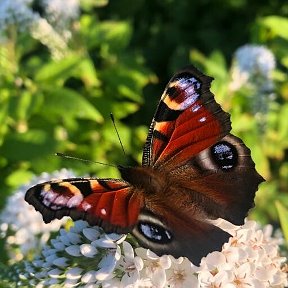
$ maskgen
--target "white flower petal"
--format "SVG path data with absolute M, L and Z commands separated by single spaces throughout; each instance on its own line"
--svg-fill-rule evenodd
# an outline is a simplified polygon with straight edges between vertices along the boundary
M 53 254 L 45 258 L 45 262 L 48 264 L 52 264 L 54 260 L 55 260 L 59 257 L 55 254 Z
M 82 242 L 81 237 L 80 235 L 74 232 L 71 232 L 72 228 L 70 231 L 70 232 L 67 233 L 67 238 L 69 239 L 70 243 L 74 244 L 74 245 L 78 244 Z
M 67 247 L 66 246 L 65 250 L 68 254 L 72 256 L 77 257 L 81 256 L 80 247 L 79 245 L 72 245 Z
M 102 258 L 98 265 L 102 271 L 109 273 L 111 273 L 114 269 L 116 265 L 117 261 L 116 257 L 115 259 L 115 254 L 111 253 L 109 253 L 109 254 Z
M 137 255 L 134 259 L 135 268 L 139 271 L 143 269 L 144 265 L 144 263 L 142 259 L 138 256 Z
M 159 288 L 161 288 L 165 286 L 166 281 L 166 277 L 165 270 L 163 269 L 156 269 L 153 274 L 151 278 L 151 280 L 153 284 L 154 285 Z
M 98 253 L 98 250 L 93 246 L 89 244 L 84 244 L 80 245 L 80 251 L 83 256 L 92 258 L 92 257 Z
M 80 232 L 89 225 L 88 224 L 86 221 L 82 220 L 78 220 L 74 222 L 74 226 L 71 228 L 71 232 L 75 233 L 79 233 Z
M 171 265 L 171 260 L 169 256 L 168 255 L 164 255 L 160 257 L 159 260 L 160 264 L 163 269 L 169 269 Z
M 49 277 L 54 278 L 59 278 L 62 273 L 62 270 L 61 270 L 57 268 L 49 271 L 48 272 Z
M 207 266 L 212 268 L 213 267 L 219 267 L 225 263 L 226 263 L 226 259 L 222 252 L 215 251 L 211 253 L 210 253 L 206 256 L 204 261 Z M 202 260 L 201 263 L 203 260 L 202 258 Z
M 69 279 L 73 280 L 81 278 L 81 274 L 83 270 L 83 269 L 76 267 L 72 267 L 74 268 L 68 268 L 68 269 L 66 273 L 66 278 Z
M 76 279 L 65 279 L 65 281 L 63 283 L 63 287 L 67 288 L 71 288 L 74 287 L 79 286 L 78 280 Z
M 101 238 L 96 240 L 91 243 L 94 246 L 104 248 L 116 248 L 116 245 L 118 245 L 111 240 Z
M 60 258 L 55 259 L 53 262 L 54 265 L 60 267 L 67 267 L 68 265 L 68 259 L 64 257 L 60 257 Z
M 53 239 L 51 241 L 52 246 L 56 249 L 59 250 L 64 250 L 65 248 L 65 247 L 64 243 L 61 242 L 57 240 Z
M 134 258 L 134 251 L 132 245 L 126 241 L 125 241 L 122 243 L 124 252 L 125 258 L 132 259 Z
M 69 239 L 66 235 L 65 233 L 65 235 L 61 235 L 59 238 L 59 239 L 65 246 L 69 246 L 71 243 Z
M 91 270 L 87 272 L 81 277 L 81 281 L 84 283 L 94 283 L 96 282 L 95 273 L 96 271 Z
M 126 235 L 125 234 L 121 234 L 111 233 L 109 234 L 105 234 L 105 236 L 107 239 L 112 241 L 118 244 L 122 243 L 126 238 Z
M 159 259 L 159 256 L 154 253 L 154 252 L 149 249 L 148 248 L 146 254 L 148 258 L 152 260 L 156 260 Z
M 100 234 L 100 231 L 98 229 L 94 228 L 84 228 L 82 232 L 86 238 L 90 241 L 93 241 L 99 238 Z

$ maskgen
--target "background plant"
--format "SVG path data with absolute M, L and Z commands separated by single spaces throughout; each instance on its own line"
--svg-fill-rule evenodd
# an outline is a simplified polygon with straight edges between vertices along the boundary
M 287 238 L 288 180 L 288 127 L 287 123 L 288 107 L 288 83 L 287 79 L 288 57 L 288 4 L 283 1 L 255 1 L 251 4 L 244 0 L 210 1 L 199 2 L 166 0 L 131 1 L 123 0 L 113 1 L 99 0 L 65 1 L 65 7 L 55 0 L 22 0 L 15 1 L 3 0 L 0 4 L 0 161 L 0 204 L 3 209 L 7 197 L 21 184 L 31 179 L 32 175 L 56 170 L 65 167 L 72 169 L 80 175 L 117 176 L 115 169 L 98 165 L 89 165 L 76 161 L 70 161 L 53 156 L 56 151 L 103 162 L 133 165 L 141 160 L 141 150 L 157 103 L 166 83 L 176 70 L 192 62 L 205 72 L 214 77 L 212 89 L 223 108 L 232 114 L 233 132 L 243 138 L 251 150 L 258 170 L 267 180 L 260 188 L 251 217 L 263 223 L 270 223 L 279 228 L 279 213 L 284 233 Z M 265 46 L 274 54 L 276 67 L 271 75 L 272 86 L 266 91 L 255 89 L 255 75 L 238 89 L 231 89 L 233 65 L 237 49 L 247 43 Z M 115 115 L 119 132 L 128 156 L 123 155 L 109 117 L 110 111 Z M 2 255 L 4 264 L 7 259 Z

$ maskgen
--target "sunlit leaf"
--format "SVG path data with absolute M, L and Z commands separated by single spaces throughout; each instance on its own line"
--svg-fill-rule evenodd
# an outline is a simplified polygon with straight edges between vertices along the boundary
M 56 144 L 51 136 L 44 130 L 30 130 L 25 133 L 12 133 L 7 136 L 3 145 L 0 150 L 1 154 L 11 161 L 20 160 L 31 161 L 35 158 L 51 153 L 51 156 L 55 151 L 55 146 Z
M 31 171 L 23 170 L 23 167 L 22 169 L 16 170 L 9 174 L 9 175 L 6 180 L 6 182 L 9 186 L 13 186 L 15 187 L 19 186 L 19 183 L 24 183 L 31 179 L 34 174 Z
M 278 16 L 269 16 L 262 19 L 261 22 L 263 24 L 268 28 L 276 35 L 282 37 L 287 40 L 288 40 L 288 19 L 284 17 Z
M 89 119 L 94 121 L 99 122 L 103 121 L 103 118 L 96 108 L 84 97 L 80 94 L 73 90 L 67 88 L 55 87 L 54 89 L 50 89 L 46 91 L 45 96 L 45 104 L 43 112 L 49 117 L 61 117 L 65 118 L 70 117 L 77 117 L 85 119 Z
M 288 208 L 283 205 L 283 204 L 278 201 L 275 202 L 275 203 L 277 210 L 281 225 L 282 231 L 287 242 L 288 240 Z
M 79 55 L 71 55 L 68 57 L 66 57 L 58 61 L 50 61 L 39 70 L 38 70 L 36 75 L 35 76 L 35 81 L 39 82 L 48 81 L 54 83 L 52 82 L 62 81 L 67 78 L 71 76 L 71 71 L 78 68 L 78 67 L 83 60 L 83 57 Z

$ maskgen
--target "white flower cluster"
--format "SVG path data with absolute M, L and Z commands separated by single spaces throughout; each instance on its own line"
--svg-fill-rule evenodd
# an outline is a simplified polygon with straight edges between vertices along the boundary
M 30 33 L 32 37 L 39 41 L 44 45 L 48 47 L 51 52 L 53 58 L 60 58 L 64 56 L 67 48 L 67 44 L 71 36 L 71 23 L 79 17 L 79 0 L 69 0 L 65 1 L 59 0 L 40 0 L 38 3 L 43 11 L 43 15 L 32 9 L 33 0 L 0 0 L 0 34 L 6 35 L 5 34 L 9 27 L 16 28 L 17 31 Z
M 266 123 L 266 119 L 269 109 L 270 102 L 275 98 L 275 94 L 273 93 L 274 87 L 274 83 L 272 77 L 272 73 L 275 68 L 275 58 L 272 52 L 264 46 L 254 45 L 246 45 L 239 48 L 235 53 L 234 60 L 231 71 L 231 80 L 230 87 L 231 91 L 236 91 L 244 87 L 249 89 L 251 111 L 255 116 L 260 130 L 265 130 Z
M 32 0 L 17 0 L 13 1 L 7 0 L 1 0 L 0 3 L 0 32 L 6 31 L 5 30 L 11 25 L 17 24 L 17 27 L 18 25 L 20 31 L 27 29 L 29 23 L 33 22 L 38 15 L 37 15 L 30 9 L 31 3 L 32 5 Z
M 45 9 L 45 13 L 47 18 L 48 18 L 50 23 L 55 23 L 58 27 L 62 27 L 65 28 L 69 22 L 73 19 L 77 19 L 79 16 L 79 0 L 67 0 L 63 1 L 59 0 L 42 0 L 43 5 Z
M 261 84 L 261 90 L 271 90 L 273 87 L 273 83 L 271 79 L 271 73 L 275 68 L 275 58 L 273 54 L 270 50 L 263 46 L 257 45 L 249 45 L 249 44 L 241 47 L 236 50 L 234 58 L 234 63 L 232 67 L 232 81 L 229 87 L 233 90 L 237 90 L 243 86 L 248 84 L 257 86 L 257 85 Z
M 68 231 L 61 229 L 59 234 L 56 238 L 51 240 L 51 246 L 44 247 L 40 257 L 36 258 L 32 263 L 26 263 L 26 272 L 22 276 L 23 281 L 28 281 L 29 286 L 44 287 L 50 287 L 51 285 L 60 284 L 66 287 L 73 287 L 80 284 L 86 287 L 98 287 L 93 285 L 97 283 L 102 283 L 108 281 L 115 276 L 114 273 L 116 266 L 121 257 L 121 252 L 119 244 L 125 239 L 125 236 L 114 234 L 105 234 L 102 230 L 97 227 L 90 227 L 86 221 L 79 220 L 75 222 L 75 225 Z
M 53 285 L 68 287 L 135 288 L 139 287 L 170 288 L 190 287 L 209 288 L 245 288 L 284 287 L 288 284 L 287 275 L 282 269 L 285 258 L 279 256 L 278 246 L 279 239 L 271 237 L 272 228 L 268 225 L 264 230 L 258 229 L 255 221 L 248 221 L 241 228 L 225 222 L 219 225 L 233 235 L 220 252 L 213 252 L 202 259 L 199 267 L 194 266 L 187 258 L 181 257 L 179 259 L 166 255 L 159 257 L 149 250 L 141 248 L 133 248 L 131 239 L 115 234 L 105 234 L 101 228 L 91 227 L 84 221 L 77 221 L 70 231 L 60 230 L 60 235 L 55 239 L 51 241 L 51 245 L 44 248 L 40 257 L 30 263 L 26 263 L 26 272 L 21 276 L 23 283 L 38 287 L 49 287 Z
M 35 211 L 34 207 L 25 202 L 24 197 L 25 193 L 30 187 L 39 183 L 55 179 L 75 177 L 75 174 L 68 170 L 62 169 L 61 171 L 50 174 L 46 173 L 42 173 L 39 177 L 35 177 L 27 184 L 20 187 L 12 196 L 7 199 L 6 205 L 0 215 L 0 229 L 1 237 L 6 239 L 6 250 L 9 251 L 10 257 L 12 262 L 17 260 L 18 261 L 22 259 L 30 252 L 42 248 L 43 244 L 47 242 L 52 231 L 57 231 L 66 220 L 66 219 L 54 221 L 48 224 L 44 224 L 41 214 Z
M 282 241 L 282 239 L 272 237 L 272 226 L 268 225 L 262 230 L 258 227 L 255 221 L 247 221 L 244 225 L 239 227 L 223 221 L 219 226 L 234 236 L 230 238 L 228 243 L 225 243 L 221 252 L 215 252 L 211 253 L 206 257 L 202 259 L 199 269 L 197 271 L 200 287 L 223 287 L 227 288 L 238 287 L 254 287 L 258 288 L 271 287 L 284 287 L 288 284 L 287 279 L 287 273 L 282 268 L 287 258 L 279 256 L 279 245 Z

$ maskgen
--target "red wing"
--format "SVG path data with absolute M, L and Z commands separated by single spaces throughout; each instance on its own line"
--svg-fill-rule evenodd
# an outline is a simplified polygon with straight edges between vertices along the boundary
M 192 66 L 191 66 L 176 74 L 170 81 L 162 96 L 151 125 L 143 153 L 143 158 L 142 162 L 143 166 L 162 166 L 165 162 L 165 167 L 169 167 L 169 162 L 175 166 L 175 158 L 177 162 L 180 165 L 201 151 L 209 147 L 229 133 L 231 126 L 229 114 L 224 112 L 219 104 L 215 102 L 214 95 L 209 91 L 212 78 L 205 75 Z
M 87 220 L 91 225 L 101 226 L 106 232 L 114 232 L 123 233 L 129 231 L 136 224 L 142 203 L 142 199 L 134 193 L 134 188 L 124 181 L 111 179 L 76 178 L 45 182 L 37 185 L 29 189 L 25 196 L 25 200 L 43 215 L 43 220 L 47 223 L 56 218 L 60 219 L 65 216 L 69 216 L 74 220 L 83 219 Z

